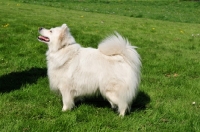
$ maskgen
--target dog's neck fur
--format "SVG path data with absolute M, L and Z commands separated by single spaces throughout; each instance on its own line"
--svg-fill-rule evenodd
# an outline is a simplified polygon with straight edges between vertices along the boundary
M 58 69 L 67 63 L 71 61 L 72 58 L 76 58 L 75 57 L 79 52 L 80 47 L 81 47 L 80 45 L 75 43 L 75 44 L 66 45 L 62 48 L 56 52 L 51 52 L 49 49 L 46 54 L 47 58 L 47 62 L 49 67 L 47 68 L 54 69 Z

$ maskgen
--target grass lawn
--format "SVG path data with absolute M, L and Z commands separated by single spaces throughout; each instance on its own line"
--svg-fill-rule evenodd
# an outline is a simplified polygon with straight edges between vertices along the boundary
M 92 132 L 100 131 L 105 132 L 133 132 L 137 131 L 168 132 L 200 132 L 200 63 L 199 59 L 200 53 L 200 3 L 192 1 L 185 2 L 175 1 L 162 2 L 154 1 L 141 2 L 133 1 L 98 1 L 90 0 L 86 1 L 70 0 L 66 2 L 63 0 L 54 0 L 46 2 L 30 0 L 0 0 L 0 73 L 0 132 L 20 131 L 43 132 L 55 131 L 64 132 L 83 132 L 87 131 Z M 61 25 L 66 22 L 70 28 L 73 35 L 78 43 L 85 47 L 97 47 L 98 43 L 105 37 L 116 31 L 128 39 L 133 45 L 137 46 L 142 59 L 142 78 L 138 97 L 133 104 L 131 113 L 123 118 L 120 118 L 116 112 L 111 109 L 109 103 L 101 98 L 91 98 L 77 103 L 75 108 L 71 111 L 65 112 L 61 112 L 62 106 L 61 97 L 51 92 L 49 88 L 48 79 L 46 73 L 46 58 L 45 53 L 47 49 L 47 45 L 38 42 L 38 27 L 44 27 L 49 28 Z

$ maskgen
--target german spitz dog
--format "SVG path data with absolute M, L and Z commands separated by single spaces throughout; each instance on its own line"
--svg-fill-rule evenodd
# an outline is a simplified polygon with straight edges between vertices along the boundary
M 75 104 L 75 99 L 95 95 L 99 92 L 104 98 L 108 100 L 112 108 L 118 108 L 119 116 L 124 116 L 128 110 L 129 113 L 133 101 L 136 97 L 138 92 L 140 80 L 140 71 L 141 65 L 140 56 L 135 49 L 137 48 L 131 45 L 128 40 L 123 38 L 120 34 L 116 32 L 99 43 L 98 48 L 86 48 L 82 47 L 76 42 L 74 38 L 71 34 L 67 25 L 65 23 L 59 27 L 51 28 L 52 29 L 39 28 L 40 35 L 38 38 L 39 41 L 46 43 L 48 47 L 48 51 L 46 53 L 47 58 L 48 76 L 51 89 L 61 92 L 63 105 L 62 110 L 63 111 L 71 110 Z

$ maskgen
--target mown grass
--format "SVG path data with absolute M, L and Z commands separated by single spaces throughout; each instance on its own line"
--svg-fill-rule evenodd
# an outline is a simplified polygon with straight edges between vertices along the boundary
M 78 0 L 68 0 L 66 3 L 66 0 L 52 0 L 46 1 L 40 0 L 34 1 L 36 0 L 16 0 L 14 1 L 19 1 L 24 3 L 28 3 L 42 5 L 46 6 L 62 8 L 66 9 L 82 11 L 86 12 L 90 12 L 108 14 L 120 15 L 123 16 L 141 18 L 148 18 L 157 20 L 161 20 L 177 22 L 192 23 L 200 23 L 200 19 L 198 19 L 200 16 L 200 2 L 190 1 L 179 2 L 181 1 L 179 0 L 155 1 L 155 0 L 142 1 L 130 0 L 82 0 L 84 1 Z
M 0 0 L 1 15 L 0 24 L 0 107 L 0 128 L 2 132 L 15 131 L 109 131 L 182 131 L 200 131 L 200 124 L 199 120 L 200 110 L 200 88 L 199 76 L 200 70 L 199 66 L 200 42 L 200 32 L 199 17 L 193 17 L 187 12 L 178 12 L 184 21 L 175 20 L 173 12 L 169 17 L 173 20 L 150 18 L 155 14 L 150 14 L 149 17 L 138 18 L 123 15 L 119 13 L 113 14 L 107 14 L 103 13 L 107 8 L 103 8 L 98 13 L 67 9 L 63 6 L 48 7 L 43 5 L 41 1 L 37 1 L 39 5 L 35 5 L 32 3 L 22 3 L 11 1 L 6 1 Z M 117 31 L 129 40 L 134 45 L 139 46 L 138 51 L 142 58 L 143 67 L 142 70 L 142 78 L 139 95 L 132 107 L 132 112 L 122 119 L 113 111 L 112 111 L 108 102 L 100 98 L 88 99 L 83 102 L 77 103 L 77 107 L 70 111 L 65 113 L 61 112 L 62 105 L 60 97 L 50 92 L 46 72 L 46 65 L 45 54 L 47 46 L 37 41 L 38 32 L 37 34 L 38 27 L 55 27 L 63 23 L 67 23 L 77 41 L 86 47 L 88 46 L 95 47 L 106 36 Z M 197 8 L 191 7 L 189 2 L 180 2 L 180 10 L 185 10 L 184 6 L 195 12 Z M 70 2 L 71 6 L 75 6 L 82 2 Z M 160 8 L 151 8 L 148 10 L 157 10 L 161 15 Z M 121 6 L 121 4 L 115 1 L 116 5 Z M 176 9 L 173 4 L 170 8 Z M 96 8 L 90 5 L 92 10 Z M 154 6 L 158 3 L 152 2 Z M 83 1 L 82 5 L 87 5 Z

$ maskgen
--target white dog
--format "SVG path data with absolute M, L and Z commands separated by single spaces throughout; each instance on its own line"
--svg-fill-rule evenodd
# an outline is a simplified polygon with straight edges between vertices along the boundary
M 38 40 L 47 44 L 48 46 L 48 51 L 46 52 L 48 68 L 48 75 L 50 86 L 52 90 L 57 90 L 61 93 L 62 97 L 63 105 L 62 111 L 64 111 L 72 109 L 74 105 L 74 100 L 79 97 L 89 96 L 94 94 L 99 93 L 110 102 L 112 108 L 118 107 L 119 114 L 124 117 L 126 110 L 130 111 L 131 105 L 137 94 L 138 88 L 140 81 L 140 70 L 141 64 L 139 55 L 133 46 L 125 39 L 117 33 L 109 37 L 104 40 L 98 45 L 98 49 L 90 48 L 83 48 L 78 44 L 70 33 L 68 28 L 66 24 L 61 25 L 63 26 L 49 29 L 39 28 L 39 33 L 42 35 L 38 37 Z

